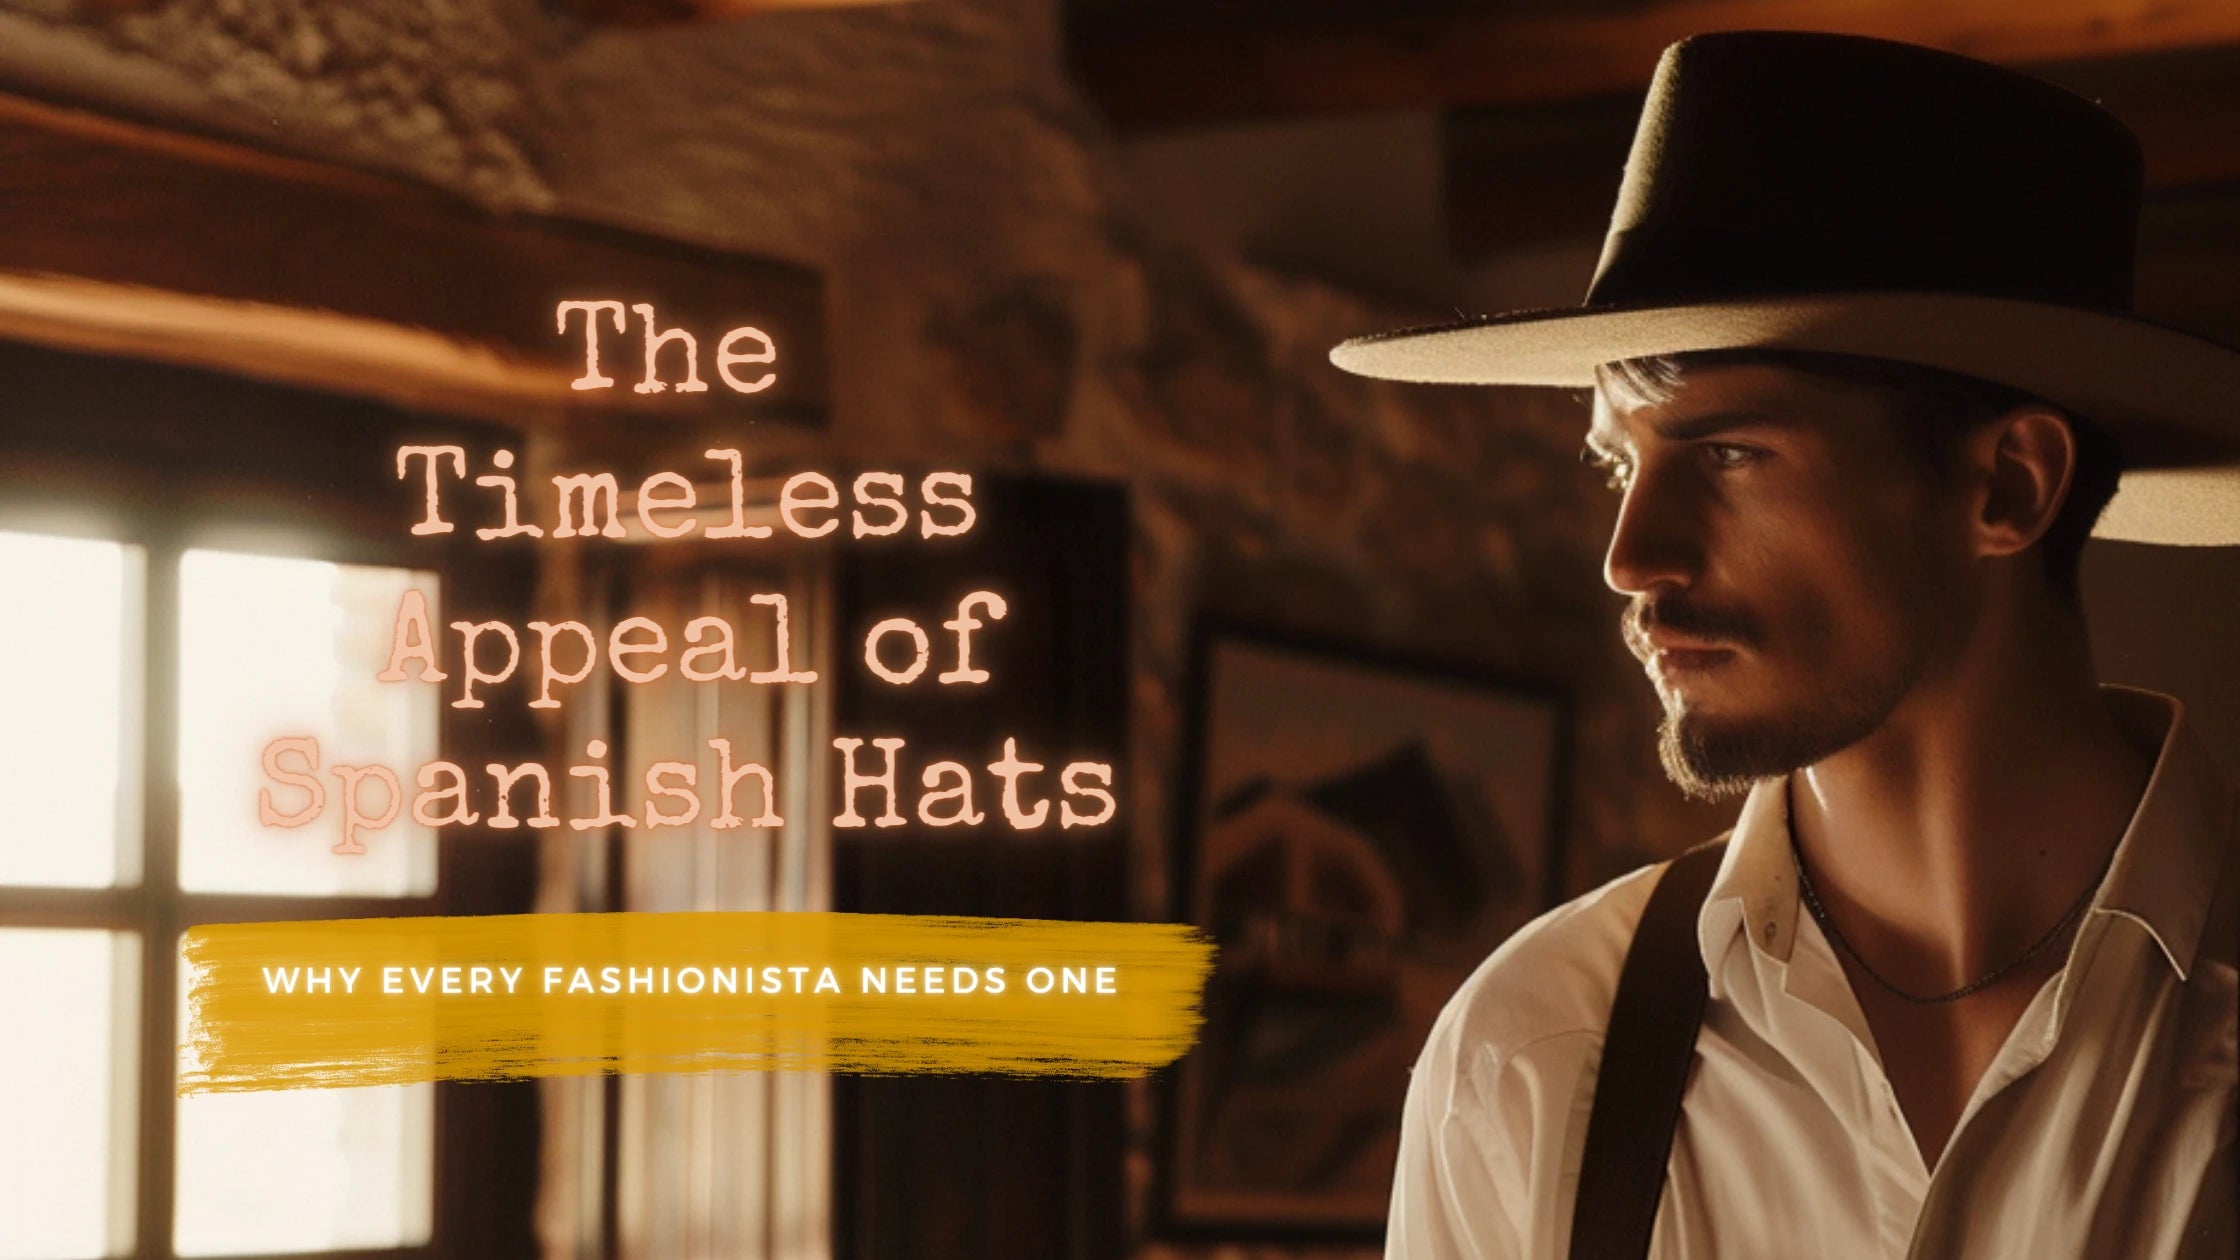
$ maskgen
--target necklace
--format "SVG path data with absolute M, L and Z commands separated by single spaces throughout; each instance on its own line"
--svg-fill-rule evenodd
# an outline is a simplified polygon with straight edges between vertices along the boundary
M 1967 984 L 1943 994 L 1920 995 L 1898 986 L 1875 970 L 1841 933 L 1819 899 L 1810 878 L 1791 821 L 1788 830 L 1803 899 L 1811 915 L 1830 941 L 1883 989 L 1913 1004 L 1927 1005 L 1954 1002 L 1989 987 L 2046 951 L 2081 918 L 2102 881 L 2097 875 L 2065 914 L 2041 937 L 2020 954 Z

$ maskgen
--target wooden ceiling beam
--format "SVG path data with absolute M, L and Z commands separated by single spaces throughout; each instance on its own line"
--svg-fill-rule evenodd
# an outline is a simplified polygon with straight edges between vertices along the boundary
M 688 412 L 700 418 L 822 419 L 828 397 L 822 278 L 811 269 L 597 225 L 541 216 L 496 214 L 433 188 L 0 94 L 0 336 L 64 348 L 174 362 L 387 399 L 407 405 L 518 420 L 589 411 Z M 685 327 L 701 340 L 702 373 L 712 375 L 716 335 L 745 323 L 761 328 L 779 347 L 778 378 L 765 393 L 637 394 L 628 388 L 575 392 L 569 383 L 583 372 L 582 331 L 565 338 L 555 330 L 557 302 L 590 298 L 652 303 L 663 327 Z M 639 320 L 627 340 L 610 338 L 601 358 L 630 383 Z
M 1664 46 L 1698 31 L 1759 28 L 1836 31 L 1901 39 L 2012 65 L 2099 59 L 2240 41 L 2240 5 L 2224 0 L 1981 0 L 1668 0 L 1585 13 L 1424 0 L 1349 5 L 1285 0 L 1196 0 L 1190 3 L 1075 1 L 1067 32 L 1071 65 L 1117 130 L 1131 132 L 1318 114 L 1469 105 L 1539 105 L 1637 91 L 1645 85 Z

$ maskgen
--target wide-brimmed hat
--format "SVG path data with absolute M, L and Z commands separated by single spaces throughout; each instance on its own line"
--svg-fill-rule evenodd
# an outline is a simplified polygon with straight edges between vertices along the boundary
M 2117 119 L 2087 100 L 2022 74 L 1941 51 L 1864 37 L 1791 32 L 1727 32 L 1695 36 L 1665 50 L 1641 117 L 1597 270 L 1582 306 L 1516 312 L 1348 340 L 1330 352 L 1337 366 L 1366 376 L 1424 382 L 1590 387 L 1600 362 L 1716 349 L 1771 348 L 1861 355 L 1936 367 L 2020 389 L 2101 425 L 2122 447 L 2127 471 L 2095 534 L 2167 544 L 2240 544 L 2240 350 L 2134 315 L 2131 292 L 2143 171 L 2137 141 Z

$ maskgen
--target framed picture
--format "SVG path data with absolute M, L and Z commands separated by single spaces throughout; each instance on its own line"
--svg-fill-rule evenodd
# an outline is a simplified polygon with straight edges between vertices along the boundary
M 1245 627 L 1207 623 L 1194 637 L 1192 710 L 1171 876 L 1174 918 L 1199 924 L 1220 946 L 1199 1045 L 1166 1076 L 1159 1199 L 1168 1234 L 1303 1239 L 1376 1238 L 1384 1225 L 1409 1069 L 1442 1004 L 1503 938 L 1557 900 L 1569 708 L 1547 688 Z

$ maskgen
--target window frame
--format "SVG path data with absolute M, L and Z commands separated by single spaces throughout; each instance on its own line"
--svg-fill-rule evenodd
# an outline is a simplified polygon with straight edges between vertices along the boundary
M 438 831 L 435 891 L 425 895 L 388 896 L 188 891 L 179 886 L 180 559 L 198 547 L 434 571 L 442 614 L 509 607 L 517 617 L 536 587 L 535 555 L 475 544 L 468 529 L 443 540 L 410 536 L 418 508 L 391 478 L 396 445 L 434 440 L 518 449 L 524 435 L 485 423 L 417 415 L 384 405 L 163 365 L 0 345 L 0 390 L 25 383 L 0 427 L 0 529 L 114 541 L 140 549 L 141 711 L 119 754 L 138 757 L 140 822 L 136 880 L 95 889 L 0 884 L 0 927 L 99 929 L 137 934 L 139 994 L 114 1008 L 137 1016 L 118 1042 L 132 1047 L 131 1133 L 130 1183 L 111 1190 L 130 1197 L 134 1260 L 172 1260 L 175 1240 L 180 933 L 208 923 L 529 911 L 535 899 L 535 838 Z M 300 1253 L 301 1260 L 533 1255 L 538 1126 L 534 1083 L 435 1084 L 431 1238 L 417 1247 Z M 543 757 L 537 728 L 511 704 L 467 714 L 442 706 L 438 750 L 447 759 Z M 337 446 L 358 456 L 350 468 Z

